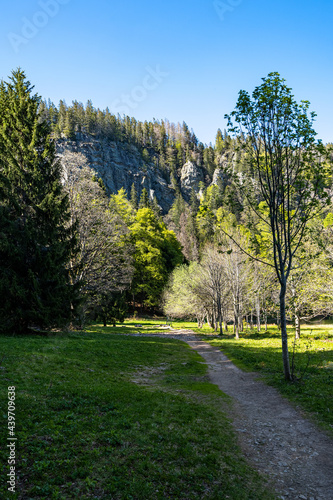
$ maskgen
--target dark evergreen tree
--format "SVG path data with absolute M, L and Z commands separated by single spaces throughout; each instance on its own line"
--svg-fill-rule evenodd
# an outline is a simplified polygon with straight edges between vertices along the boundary
M 141 193 L 139 204 L 139 208 L 150 208 L 150 202 L 148 193 L 146 188 L 143 188 L 142 192 Z
M 196 193 L 194 189 L 192 188 L 191 192 L 190 201 L 191 215 L 195 217 L 198 211 L 200 204 L 200 202 Z
M 219 153 L 220 153 L 223 151 L 224 147 L 223 135 L 221 129 L 218 129 L 216 137 L 215 146 L 216 151 Z
M 56 126 L 58 119 L 58 115 L 59 113 L 57 108 L 49 99 L 47 105 L 48 114 L 48 118 L 51 128 L 52 132 L 53 132 Z
M 33 88 L 20 69 L 12 73 L 9 83 L 1 82 L 0 93 L 0 261 L 0 305 L 1 329 L 18 333 L 26 332 L 30 327 L 47 328 L 58 326 L 70 320 L 75 306 L 74 291 L 70 284 L 69 261 L 75 246 L 73 228 L 69 226 L 68 201 L 62 190 L 60 164 L 56 159 L 55 146 L 50 137 L 51 129 L 47 121 L 41 119 L 39 115 L 40 97 L 32 92 Z
M 174 146 L 170 144 L 168 145 L 166 156 L 166 162 L 170 171 L 171 172 L 175 173 L 177 168 L 177 152 Z
M 60 134 L 63 133 L 66 125 L 66 120 L 67 110 L 68 108 L 65 102 L 66 101 L 60 100 L 59 106 L 58 121 L 58 129 Z
M 125 319 L 128 312 L 128 304 L 126 300 L 126 295 L 122 292 L 116 292 L 112 294 L 101 294 L 96 297 L 96 302 L 94 310 L 92 315 L 94 320 L 101 320 L 106 328 L 108 323 L 116 327 L 116 323 L 119 322 L 123 323 Z
M 96 121 L 96 117 L 97 113 L 93 106 L 92 101 L 88 100 L 86 105 L 85 112 L 85 122 L 84 120 L 85 131 L 89 133 L 94 133 L 95 131 Z
M 151 203 L 151 208 L 157 217 L 160 217 L 161 213 L 161 208 L 158 203 L 156 196 L 154 195 L 153 199 Z
M 160 127 L 160 130 L 159 134 L 160 136 L 158 140 L 158 149 L 161 155 L 164 156 L 165 156 L 166 152 L 167 136 L 164 122 L 162 120 L 162 123 Z
M 130 200 L 131 204 L 135 210 L 136 209 L 138 208 L 138 196 L 137 191 L 135 187 L 135 185 L 133 182 L 131 189 Z
M 73 116 L 73 112 L 71 108 L 69 108 L 66 113 L 66 114 L 63 133 L 68 140 L 75 140 L 76 138 L 74 120 Z
M 178 229 L 179 229 L 181 216 L 185 211 L 185 202 L 181 194 L 179 192 L 176 196 L 175 200 L 170 210 L 171 219 L 177 228 Z
M 208 173 L 212 176 L 216 167 L 215 160 L 215 153 L 214 149 L 210 146 L 205 149 L 203 157 L 204 164 L 204 168 L 208 171 Z

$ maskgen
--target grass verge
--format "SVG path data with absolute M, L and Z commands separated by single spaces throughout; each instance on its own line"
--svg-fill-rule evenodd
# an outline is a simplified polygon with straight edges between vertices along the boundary
M 1 445 L 2 477 L 0 497 L 15 499 L 51 499 L 90 498 L 127 499 L 205 499 L 260 500 L 276 498 L 265 487 L 258 475 L 244 461 L 237 446 L 230 423 L 221 409 L 230 402 L 207 378 L 207 368 L 198 354 L 192 351 L 183 342 L 169 339 L 122 336 L 113 333 L 138 332 L 137 324 L 129 322 L 124 328 L 91 327 L 87 332 L 52 335 L 48 336 L 0 337 L 2 422 Z M 8 493 L 5 477 L 8 472 L 7 423 L 7 386 L 16 386 L 16 494 Z M 156 322 L 144 325 L 147 332 L 156 330 Z
M 294 331 L 290 327 L 288 338 L 289 343 L 290 365 L 294 364 L 295 381 L 291 383 L 284 380 L 283 373 L 281 341 L 280 334 L 275 327 L 270 327 L 267 332 L 246 331 L 240 335 L 240 339 L 236 340 L 232 334 L 221 337 L 211 337 L 205 336 L 206 340 L 213 345 L 218 347 L 239 367 L 246 371 L 254 371 L 260 373 L 262 380 L 275 387 L 286 397 L 301 409 L 318 424 L 333 436 L 333 331 L 329 327 L 317 325 L 315 327 L 303 326 L 300 340 L 296 344 L 294 349 Z M 207 328 L 206 333 L 212 333 Z

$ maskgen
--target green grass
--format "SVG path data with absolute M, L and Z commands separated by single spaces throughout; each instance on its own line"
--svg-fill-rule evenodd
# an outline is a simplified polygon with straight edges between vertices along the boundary
M 286 397 L 302 409 L 323 428 L 333 435 L 333 329 L 326 326 L 318 325 L 314 326 L 302 326 L 301 340 L 297 342 L 294 357 L 294 368 L 295 380 L 292 384 L 284 381 L 283 372 L 281 342 L 281 336 L 275 327 L 270 327 L 267 332 L 245 331 L 240 334 L 240 339 L 236 340 L 231 333 L 222 337 L 206 338 L 208 342 L 218 347 L 238 366 L 244 370 L 258 372 L 265 382 L 275 387 Z M 290 364 L 292 364 L 294 335 L 294 330 L 289 328 L 288 340 L 289 344 Z M 206 329 L 207 334 L 212 330 Z
M 231 426 L 222 410 L 231 402 L 207 378 L 207 368 L 198 354 L 190 350 L 186 344 L 177 340 L 119 335 L 114 334 L 135 332 L 140 321 L 136 320 L 115 328 L 92 327 L 86 332 L 53 335 L 46 337 L 32 336 L 18 337 L 0 336 L 0 360 L 4 356 L 0 370 L 2 411 L 1 456 L 3 479 L 8 474 L 6 439 L 7 418 L 6 411 L 8 386 L 16 386 L 16 448 L 17 494 L 8 493 L 5 479 L 1 481 L 0 498 L 39 499 L 99 498 L 120 499 L 205 499 L 260 500 L 275 498 L 264 486 L 258 475 L 244 461 L 237 446 Z M 162 321 L 148 321 L 140 331 L 156 331 L 156 325 Z
M 217 336 L 215 332 L 206 325 L 200 330 L 195 322 L 175 321 L 171 325 L 176 329 L 190 329 L 199 334 L 204 339 L 219 347 L 235 364 L 244 370 L 258 372 L 265 382 L 275 387 L 286 397 L 295 404 L 324 429 L 333 435 L 333 325 L 302 325 L 301 338 L 296 345 L 294 356 L 294 370 L 295 380 L 292 384 L 284 381 L 283 372 L 281 342 L 281 335 L 275 326 L 270 325 L 266 333 L 263 327 L 260 333 L 255 330 L 246 329 L 240 335 L 240 339 L 236 340 L 232 332 L 232 325 L 223 337 Z M 151 319 L 147 320 L 129 320 L 115 330 L 119 333 L 137 332 L 148 333 L 153 330 L 164 321 Z M 288 327 L 288 336 L 290 359 L 290 364 L 293 364 L 293 355 L 294 331 L 293 327 Z M 138 329 L 133 325 L 141 323 L 143 328 Z

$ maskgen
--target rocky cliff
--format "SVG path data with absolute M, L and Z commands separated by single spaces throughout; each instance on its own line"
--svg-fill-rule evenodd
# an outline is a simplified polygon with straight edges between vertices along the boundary
M 131 144 L 118 143 L 106 140 L 100 140 L 88 135 L 79 134 L 76 141 L 61 139 L 57 141 L 57 152 L 62 164 L 74 163 L 78 166 L 86 164 L 96 171 L 103 181 L 109 193 L 115 193 L 124 187 L 130 194 L 133 182 L 139 195 L 145 187 L 152 200 L 155 195 L 163 213 L 167 213 L 171 207 L 175 198 L 175 191 L 170 183 L 162 177 L 161 172 L 152 164 L 145 164 L 141 154 L 137 147 Z M 191 190 L 199 191 L 199 182 L 204 180 L 204 172 L 192 162 L 188 162 L 182 167 L 180 182 L 181 190 L 185 199 L 189 199 Z
M 199 183 L 204 181 L 204 175 L 202 170 L 192 162 L 188 161 L 189 162 L 185 163 L 181 171 L 181 175 L 180 179 L 181 187 L 182 192 L 185 198 L 189 198 L 192 190 L 198 193 L 199 189 Z

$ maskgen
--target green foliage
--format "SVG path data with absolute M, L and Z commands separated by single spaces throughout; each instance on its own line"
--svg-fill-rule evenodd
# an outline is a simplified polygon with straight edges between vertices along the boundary
M 165 224 L 159 220 L 151 209 L 147 208 L 142 208 L 137 211 L 134 223 L 130 226 L 131 240 L 135 248 L 134 257 L 135 265 L 135 271 L 132 286 L 133 294 L 137 297 L 139 301 L 147 306 L 158 306 L 160 297 L 163 289 L 167 281 L 169 273 L 179 264 L 182 263 L 183 257 L 180 245 L 172 231 L 167 230 Z
M 153 211 L 158 218 L 161 214 L 161 208 L 158 203 L 156 196 L 154 195 L 153 199 L 150 204 L 150 207 Z
M 38 111 L 40 104 L 40 97 L 32 92 L 33 88 L 21 70 L 16 70 L 8 83 L 1 82 L 0 95 L 0 221 L 1 225 L 0 242 L 0 295 L 1 299 L 0 312 L 2 319 L 1 329 L 18 333 L 26 331 L 29 327 L 48 328 L 57 326 L 70 320 L 76 300 L 73 288 L 70 284 L 69 261 L 75 248 L 73 229 L 69 224 L 70 219 L 68 200 L 62 188 L 60 165 L 56 158 L 55 147 L 50 137 L 50 128 L 47 122 L 41 119 Z
M 76 138 L 74 121 L 73 116 L 72 110 L 68 110 L 66 114 L 64 126 L 64 132 L 63 132 L 65 136 L 68 140 L 75 140 Z
M 175 198 L 175 200 L 171 208 L 169 213 L 171 217 L 172 222 L 174 223 L 177 228 L 179 228 L 181 215 L 185 212 L 185 202 L 183 198 L 180 193 L 178 193 Z
M 196 262 L 192 262 L 188 265 L 182 265 L 175 268 L 171 276 L 163 296 L 163 309 L 165 314 L 173 319 L 186 318 L 201 318 L 202 314 L 203 304 L 202 296 L 198 297 L 195 293 L 196 286 L 200 281 L 199 274 L 201 269 L 199 264 Z
M 109 206 L 111 213 L 116 214 L 123 220 L 127 227 L 131 225 L 134 219 L 136 211 L 132 203 L 127 198 L 126 192 L 124 188 L 122 188 L 116 193 L 111 195 L 110 198 Z
M 70 140 L 81 138 L 81 134 L 89 134 L 99 138 L 135 146 L 141 154 L 142 168 L 147 169 L 148 165 L 154 165 L 165 179 L 172 184 L 175 190 L 179 190 L 179 177 L 181 169 L 186 161 L 191 160 L 211 176 L 216 164 L 216 150 L 210 146 L 206 146 L 199 142 L 194 133 L 190 131 L 185 123 L 176 125 L 167 121 L 139 122 L 134 117 L 113 115 L 108 108 L 103 111 L 95 108 L 90 100 L 85 105 L 74 100 L 70 107 L 64 101 L 60 101 L 58 109 L 51 101 L 41 103 L 43 115 L 48 121 L 56 138 L 64 137 Z
M 141 193 L 139 204 L 139 208 L 150 208 L 150 201 L 147 189 L 145 188 L 144 187 Z
M 223 139 L 223 135 L 220 129 L 218 129 L 216 137 L 215 146 L 215 151 L 216 149 L 217 153 L 221 153 L 225 147 L 224 141 Z
M 235 109 L 230 116 L 226 116 L 231 132 L 238 134 L 239 143 L 238 152 L 245 151 L 248 171 L 253 176 L 233 175 L 236 185 L 258 217 L 265 222 L 272 236 L 272 244 L 274 261 L 266 263 L 273 267 L 280 285 L 280 302 L 281 332 L 283 348 L 284 371 L 286 380 L 291 380 L 288 351 L 286 324 L 285 299 L 288 279 L 292 268 L 293 260 L 302 242 L 308 222 L 321 212 L 329 203 L 329 196 L 327 190 L 329 186 L 329 168 L 326 159 L 326 151 L 320 142 L 316 144 L 316 133 L 313 127 L 315 112 L 309 113 L 309 101 L 296 102 L 291 92 L 279 74 L 275 72 L 262 79 L 263 83 L 254 90 L 251 99 L 247 91 L 241 90 Z M 267 218 L 258 208 L 258 195 L 265 201 L 268 208 Z M 232 120 L 236 123 L 234 127 Z
M 211 209 L 208 203 L 203 199 L 200 202 L 200 206 L 196 218 L 196 222 L 199 236 L 202 242 L 206 243 L 206 242 L 211 240 L 213 236 L 214 232 L 215 221 L 216 221 L 214 212 Z
M 138 196 L 137 191 L 135 187 L 134 183 L 133 183 L 131 188 L 130 201 L 132 205 L 132 206 L 135 210 L 138 209 Z
M 105 328 L 109 324 L 115 325 L 117 321 L 123 323 L 125 319 L 128 312 L 128 306 L 125 293 L 119 292 L 115 292 L 113 293 L 103 294 L 99 294 L 96 298 L 94 304 L 94 308 L 92 312 L 93 319 L 98 321 L 102 321 Z
M 270 73 L 254 91 L 251 99 L 247 91 L 240 91 L 235 111 L 228 117 L 231 131 L 238 134 L 247 133 L 246 141 L 240 137 L 239 150 L 246 152 L 246 161 L 257 182 L 253 184 L 253 179 L 241 175 L 236 181 L 237 188 L 247 200 L 250 206 L 266 225 L 267 230 L 271 232 L 275 258 L 275 265 L 277 276 L 281 284 L 285 284 L 291 269 L 293 257 L 301 243 L 307 223 L 328 204 L 327 189 L 329 180 L 325 149 L 315 141 L 316 133 L 313 128 L 315 113 L 309 113 L 309 102 L 303 100 L 299 105 L 294 99 L 288 87 L 278 73 Z M 259 193 L 268 210 L 261 210 L 258 200 Z M 232 120 L 236 121 L 236 126 L 232 125 Z

